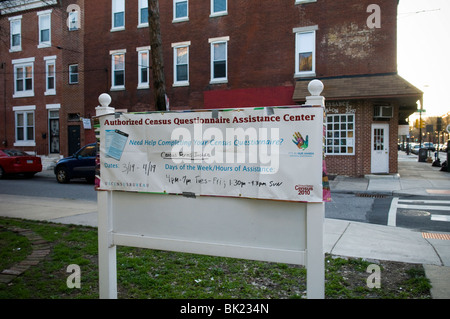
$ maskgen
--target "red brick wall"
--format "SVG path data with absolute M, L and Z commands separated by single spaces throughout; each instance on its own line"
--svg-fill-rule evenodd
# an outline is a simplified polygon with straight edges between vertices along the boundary
M 189 1 L 189 22 L 172 23 L 173 15 L 172 1 L 160 1 L 160 8 L 166 84 L 171 108 L 204 108 L 204 92 L 252 88 L 293 87 L 295 83 L 294 73 L 295 39 L 293 28 L 305 26 L 319 25 L 316 37 L 317 53 L 316 74 L 320 77 L 328 76 L 396 72 L 396 0 L 380 0 L 382 28 L 378 29 L 369 29 L 365 23 L 369 15 L 366 11 L 372 0 L 352 0 L 344 3 L 330 0 L 320 0 L 314 3 L 296 5 L 294 0 L 275 3 L 268 1 L 246 0 L 228 1 L 228 16 L 210 18 L 210 1 Z M 138 16 L 137 1 L 126 1 L 126 31 L 111 32 L 111 0 L 100 0 L 86 2 L 86 71 L 89 75 L 86 80 L 86 101 L 87 113 L 92 113 L 100 93 L 109 92 L 110 84 L 111 60 L 109 50 L 126 48 L 126 91 L 110 92 L 115 107 L 136 110 L 153 109 L 153 98 L 151 90 L 137 90 L 137 60 L 136 47 L 149 45 L 148 28 L 137 29 Z M 208 38 L 229 36 L 228 49 L 228 84 L 210 85 L 210 50 Z M 173 50 L 170 43 L 191 41 L 189 52 L 190 86 L 173 88 Z
M 330 174 L 356 176 L 363 176 L 371 173 L 371 148 L 372 124 L 378 123 L 383 124 L 389 124 L 389 173 L 394 173 L 398 172 L 397 154 L 398 124 L 398 106 L 395 101 L 384 101 L 394 106 L 394 116 L 390 119 L 379 121 L 374 120 L 373 115 L 373 108 L 374 102 L 369 100 L 354 100 L 349 102 L 350 108 L 356 110 L 355 117 L 355 155 L 326 155 L 327 172 Z M 340 114 L 346 114 L 346 107 L 331 107 L 336 110 Z
M 0 50 L 0 63 L 4 62 L 5 69 L 1 69 L 0 102 L 1 133 L 2 139 L 6 141 L 8 147 L 13 147 L 15 140 L 15 114 L 12 107 L 19 106 L 28 106 L 35 105 L 35 138 L 36 146 L 30 147 L 17 147 L 28 151 L 35 152 L 40 155 L 48 155 L 49 147 L 49 139 L 48 104 L 60 104 L 59 114 L 60 120 L 60 142 L 61 154 L 67 155 L 67 118 L 69 113 L 77 113 L 84 117 L 84 95 L 83 88 L 84 84 L 82 81 L 76 86 L 68 87 L 68 63 L 83 63 L 83 30 L 68 32 L 66 24 L 67 14 L 66 9 L 68 5 L 75 2 L 71 0 L 65 0 L 57 5 L 41 7 L 33 10 L 23 11 L 0 16 L 0 29 L 5 31 L 0 34 L 1 41 L 6 45 Z M 14 88 L 14 72 L 13 59 L 34 58 L 34 75 L 33 79 L 34 97 L 13 98 Z M 51 9 L 51 47 L 38 48 L 38 19 L 37 12 Z M 18 52 L 9 52 L 10 34 L 10 23 L 8 18 L 22 15 L 21 32 L 21 42 L 22 50 Z M 56 95 L 45 95 L 46 87 L 46 64 L 44 58 L 48 56 L 56 56 L 55 64 L 56 68 Z M 82 9 L 84 0 L 78 0 L 78 3 Z M 81 139 L 83 140 L 83 130 L 81 130 Z M 82 72 L 79 77 L 82 79 Z

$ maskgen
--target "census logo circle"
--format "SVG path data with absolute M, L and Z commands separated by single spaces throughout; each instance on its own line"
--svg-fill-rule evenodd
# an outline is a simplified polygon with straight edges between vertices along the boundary
M 298 193 L 298 195 L 310 195 L 311 191 L 315 190 L 313 185 L 297 185 L 296 184 L 295 189 Z

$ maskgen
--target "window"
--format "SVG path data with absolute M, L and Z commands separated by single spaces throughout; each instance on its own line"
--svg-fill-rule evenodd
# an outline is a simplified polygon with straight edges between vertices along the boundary
M 219 16 L 228 14 L 227 11 L 227 0 L 211 0 L 211 16 Z
M 139 15 L 138 19 L 139 19 L 138 27 L 147 27 L 148 25 L 148 0 L 139 0 Z
M 146 46 L 148 47 L 141 47 L 136 49 L 138 53 L 138 89 L 144 89 L 149 88 L 149 54 L 150 46 Z
M 174 86 L 182 86 L 189 85 L 189 48 L 190 42 L 184 42 L 182 43 L 176 43 L 172 45 L 174 52 Z
M 125 54 L 126 50 L 117 50 L 109 52 L 112 56 L 112 85 L 111 90 L 121 90 L 125 89 Z
M 34 114 L 35 106 L 19 106 L 17 107 L 13 107 L 13 111 L 15 112 L 15 128 L 16 140 L 13 146 L 35 146 L 35 134 L 34 129 L 35 131 Z
M 70 12 L 69 13 L 68 21 L 69 27 L 69 31 L 79 30 L 79 22 L 78 11 L 74 10 Z
M 21 22 L 22 16 L 18 16 L 18 17 L 9 18 L 10 24 L 10 52 L 21 51 Z
M 225 37 L 221 38 L 217 38 L 209 40 L 211 47 L 211 83 L 225 83 L 228 81 L 227 76 L 227 49 L 229 37 Z
M 174 14 L 173 18 L 173 22 L 188 21 L 188 0 L 173 0 L 173 10 Z
M 334 114 L 330 115 L 327 115 L 326 128 L 327 126 L 326 135 L 326 153 L 332 155 L 336 155 L 340 154 L 347 155 L 354 155 L 354 138 L 355 116 L 354 114 Z
M 55 78 L 56 80 L 55 73 L 55 62 L 56 56 L 52 56 L 48 57 L 43 58 L 46 62 L 46 88 L 45 95 L 55 95 L 56 93 L 56 89 Z
M 112 0 L 112 27 L 111 31 L 117 31 L 124 30 L 125 28 L 125 0 Z
M 78 69 L 78 64 L 72 64 L 74 65 L 69 65 L 69 84 L 77 84 L 79 80 Z
M 21 59 L 13 60 L 14 72 L 14 98 L 19 97 L 29 97 L 34 96 L 34 58 L 27 58 L 25 59 Z
M 39 17 L 39 43 L 38 48 L 42 48 L 51 46 L 51 10 L 45 10 L 47 11 L 42 11 L 37 13 Z
M 315 76 L 315 30 L 318 28 L 316 27 L 311 27 L 297 28 L 293 30 L 296 36 L 295 51 L 295 75 L 300 77 L 305 76 Z

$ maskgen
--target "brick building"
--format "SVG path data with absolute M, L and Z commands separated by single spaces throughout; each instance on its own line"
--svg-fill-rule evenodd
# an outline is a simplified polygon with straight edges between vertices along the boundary
M 0 37 L 2 44 L 0 55 L 1 74 L 0 79 L 0 113 L 2 146 L 18 148 L 34 154 L 54 156 L 55 158 L 75 152 L 84 141 L 84 130 L 80 129 L 81 121 L 84 111 L 84 91 L 83 74 L 78 71 L 83 68 L 84 58 L 83 46 L 84 34 L 82 23 L 84 11 L 83 6 L 84 0 L 70 1 L 61 1 L 51 0 L 45 1 L 25 0 L 23 1 L 5 1 L 0 4 Z
M 379 0 L 374 7 L 371 0 L 336 1 L 330 0 L 293 0 L 277 2 L 250 0 L 213 0 L 207 1 L 173 0 L 159 2 L 166 89 L 171 110 L 288 105 L 304 103 L 308 81 L 318 78 L 326 85 L 323 95 L 327 98 L 327 130 L 326 147 L 328 172 L 332 174 L 361 175 L 373 173 L 393 173 L 397 171 L 397 128 L 417 107 L 416 102 L 422 100 L 422 93 L 397 75 L 396 36 L 397 0 Z M 151 65 L 151 48 L 148 23 L 147 0 L 114 0 L 74 1 L 82 7 L 79 46 L 70 38 L 74 33 L 67 31 L 66 44 L 73 51 L 61 50 L 61 68 L 67 69 L 71 56 L 79 65 L 79 87 L 67 85 L 68 96 L 60 96 L 71 111 L 60 111 L 61 125 L 66 125 L 68 129 L 78 127 L 81 145 L 95 140 L 93 130 L 85 129 L 78 119 L 93 117 L 100 93 L 110 93 L 115 108 L 133 112 L 154 110 L 153 101 Z M 61 128 L 61 147 L 68 149 L 70 134 L 63 140 Z M 76 60 L 76 52 L 83 52 L 84 60 Z M 84 101 L 77 103 L 77 94 L 84 94 Z M 13 99 L 16 105 L 28 105 Z M 13 68 L 8 59 L 7 66 Z M 11 91 L 6 98 L 11 99 Z

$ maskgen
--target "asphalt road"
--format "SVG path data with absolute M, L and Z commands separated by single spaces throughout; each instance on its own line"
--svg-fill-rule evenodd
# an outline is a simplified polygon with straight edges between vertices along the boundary
M 363 197 L 359 195 L 334 193 L 332 197 L 332 201 L 325 204 L 325 218 L 331 218 L 415 229 L 419 231 L 439 231 L 450 232 L 450 196 L 425 197 L 413 196 L 399 198 L 390 196 L 370 197 Z M 67 184 L 59 184 L 51 171 L 46 171 L 37 174 L 31 179 L 19 176 L 8 177 L 0 181 L 0 194 L 31 196 L 96 201 L 97 195 L 93 184 L 89 184 L 83 179 L 76 179 Z
M 74 179 L 68 184 L 61 184 L 57 182 L 54 174 L 50 171 L 37 173 L 33 178 L 26 178 L 22 176 L 11 176 L 0 180 L 0 194 L 32 196 L 56 198 L 79 199 L 91 201 L 97 201 L 97 194 L 94 188 L 94 185 L 88 183 L 83 179 Z

